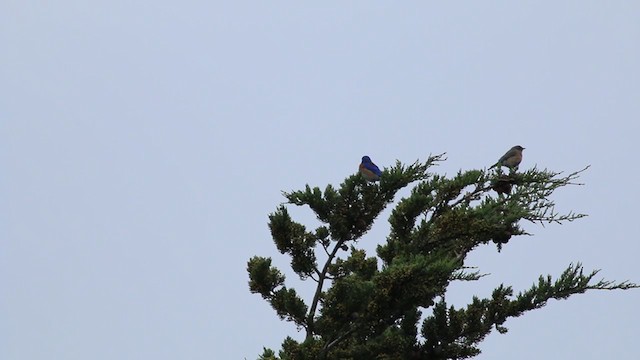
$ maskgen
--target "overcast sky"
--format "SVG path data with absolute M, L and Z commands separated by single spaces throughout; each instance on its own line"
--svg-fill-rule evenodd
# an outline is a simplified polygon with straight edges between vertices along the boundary
M 4 360 L 45 359 L 256 359 L 263 346 L 278 348 L 287 334 L 301 340 L 305 335 L 281 320 L 259 296 L 248 292 L 246 262 L 253 255 L 271 256 L 308 298 L 311 290 L 287 271 L 288 259 L 277 252 L 267 229 L 268 215 L 284 200 L 280 191 L 338 183 L 356 171 L 361 156 L 367 154 L 381 167 L 446 152 L 449 159 L 434 170 L 444 174 L 489 166 L 514 144 L 526 147 L 522 169 L 537 167 L 569 172 L 593 165 L 580 179 L 587 185 L 562 189 L 554 195 L 558 211 L 576 210 L 590 216 L 562 226 L 523 225 L 536 236 L 514 238 L 499 255 L 493 246 L 480 247 L 466 262 L 491 275 L 476 283 L 455 284 L 446 299 L 461 307 L 475 294 L 486 297 L 502 282 L 518 291 L 528 289 L 540 274 L 559 275 L 571 262 L 582 261 L 587 269 L 600 269 L 607 279 L 640 281 L 638 266 L 638 137 L 640 126 L 640 1 L 586 1 L 378 2 L 368 1 L 334 2 L 103 1 L 69 1 L 43 2 L 4 0 L 0 5 L 0 286 L 0 357 Z M 507 321 L 508 335 L 493 333 L 481 345 L 483 359 L 637 359 L 637 335 L 640 331 L 640 290 L 623 292 L 589 292 Z M 387 210 L 359 244 L 370 252 L 388 235 Z M 299 221 L 316 224 L 308 209 L 293 211 Z

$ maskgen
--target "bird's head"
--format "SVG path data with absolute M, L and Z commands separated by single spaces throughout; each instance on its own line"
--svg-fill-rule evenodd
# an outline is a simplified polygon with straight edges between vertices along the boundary
M 521 151 L 525 149 L 525 148 L 519 145 L 515 146 L 511 149 L 513 149 Z
M 362 162 L 365 163 L 370 163 L 371 161 L 370 157 L 368 156 L 363 156 L 362 158 Z

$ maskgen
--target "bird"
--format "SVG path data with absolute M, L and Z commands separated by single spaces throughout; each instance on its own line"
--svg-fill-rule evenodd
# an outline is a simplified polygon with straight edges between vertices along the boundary
M 359 171 L 362 176 L 366 180 L 370 182 L 374 182 L 379 180 L 382 173 L 380 169 L 371 161 L 370 157 L 366 155 L 362 157 L 362 160 L 359 166 Z
M 500 167 L 504 166 L 509 168 L 513 170 L 517 170 L 518 166 L 522 160 L 522 152 L 525 148 L 519 145 L 516 145 L 506 152 L 497 162 L 497 163 L 490 167 L 489 169 L 500 166 Z

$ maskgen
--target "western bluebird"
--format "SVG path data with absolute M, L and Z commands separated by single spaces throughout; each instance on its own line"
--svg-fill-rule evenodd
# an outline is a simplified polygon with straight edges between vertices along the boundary
M 504 166 L 513 169 L 517 169 L 522 160 L 522 152 L 525 148 L 519 145 L 513 147 L 508 151 L 499 159 L 497 163 L 490 167 L 489 169 L 500 166 Z
M 359 172 L 367 181 L 374 182 L 379 180 L 382 173 L 380 169 L 374 164 L 368 156 L 363 156 L 361 164 L 359 166 Z

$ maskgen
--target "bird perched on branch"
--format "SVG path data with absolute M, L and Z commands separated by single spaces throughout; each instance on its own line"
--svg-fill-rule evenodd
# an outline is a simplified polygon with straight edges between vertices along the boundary
M 361 162 L 359 166 L 359 172 L 367 181 L 374 182 L 379 180 L 382 173 L 380 169 L 374 164 L 368 156 L 363 156 Z
M 508 151 L 499 159 L 497 163 L 490 167 L 489 169 L 500 166 L 504 166 L 509 168 L 513 170 L 517 170 L 518 166 L 522 160 L 522 152 L 525 148 L 519 145 L 514 146 Z

